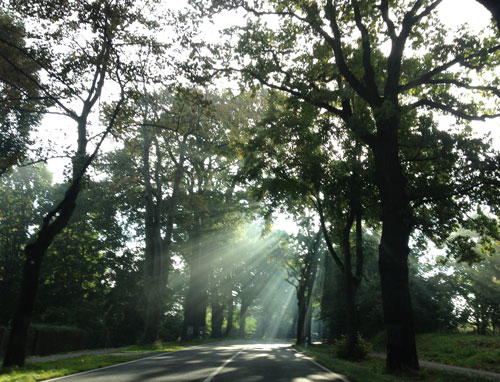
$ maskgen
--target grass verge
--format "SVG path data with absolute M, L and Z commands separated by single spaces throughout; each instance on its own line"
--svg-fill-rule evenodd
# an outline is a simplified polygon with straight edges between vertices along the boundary
M 137 359 L 140 357 L 120 355 L 105 355 L 87 355 L 30 364 L 26 364 L 23 368 L 16 367 L 0 369 L 0 382 L 33 382 L 62 376 L 112 365 Z
M 370 358 L 360 362 L 352 362 L 334 358 L 335 350 L 334 346 L 328 345 L 316 345 L 306 348 L 299 346 L 295 348 L 312 358 L 317 362 L 337 373 L 344 375 L 350 382 L 472 382 L 491 382 L 491 379 L 470 376 L 453 372 L 428 369 L 423 369 L 419 371 L 406 374 L 396 375 L 390 375 L 385 372 L 385 361 L 380 359 Z
M 187 342 L 177 341 L 166 342 L 158 341 L 153 344 L 139 345 L 133 345 L 121 350 L 120 349 L 120 353 L 135 353 L 158 352 L 167 352 L 180 350 L 190 346 L 194 346 L 212 342 L 221 341 L 214 339 L 206 339 L 202 340 L 195 340 Z
M 479 335 L 468 333 L 425 333 L 416 336 L 418 354 L 420 359 L 459 366 L 485 370 L 500 373 L 500 336 L 493 336 Z M 385 351 L 385 339 L 383 335 L 376 336 L 373 342 L 374 346 L 377 351 Z

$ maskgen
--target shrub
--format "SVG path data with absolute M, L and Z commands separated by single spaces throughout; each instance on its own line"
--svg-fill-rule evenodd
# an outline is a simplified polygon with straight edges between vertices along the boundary
M 344 334 L 338 339 L 334 341 L 336 351 L 336 355 L 338 358 L 352 360 L 361 360 L 365 359 L 368 354 L 372 349 L 370 343 L 366 340 L 359 334 L 357 336 L 357 342 L 352 349 L 348 345 L 347 338 Z

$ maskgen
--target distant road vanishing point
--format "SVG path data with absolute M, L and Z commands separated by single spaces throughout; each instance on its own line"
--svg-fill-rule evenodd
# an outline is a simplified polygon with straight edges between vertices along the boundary
M 196 382 L 307 382 L 324 381 L 347 382 L 344 376 L 332 372 L 292 349 L 290 343 L 267 341 L 224 341 L 191 347 L 178 351 L 161 354 L 139 360 L 49 380 L 65 382 L 109 382 Z

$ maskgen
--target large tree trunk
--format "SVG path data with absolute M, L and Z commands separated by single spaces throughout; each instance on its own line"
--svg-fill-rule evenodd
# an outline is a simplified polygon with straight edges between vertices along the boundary
M 226 328 L 225 337 L 228 337 L 233 335 L 233 327 L 234 307 L 234 299 L 232 294 L 232 290 L 229 291 L 228 302 L 227 325 Z
M 243 295 L 241 303 L 239 321 L 239 325 L 238 336 L 242 338 L 246 337 L 246 325 L 247 311 L 249 307 L 250 301 L 244 296 Z
M 145 343 L 152 343 L 159 339 L 159 331 L 164 311 L 166 290 L 170 268 L 170 248 L 173 231 L 173 227 L 177 211 L 177 202 L 179 195 L 181 182 L 184 171 L 185 151 L 188 132 L 184 135 L 180 147 L 179 160 L 176 167 L 172 183 L 172 193 L 167 205 L 165 232 L 165 236 L 162 240 L 161 231 L 161 220 L 164 212 L 162 194 L 163 183 L 161 177 L 162 155 L 158 141 L 153 132 L 144 127 L 143 135 L 144 139 L 143 154 L 143 175 L 145 186 L 145 254 L 144 287 L 146 299 L 146 311 L 144 332 L 141 341 Z M 150 150 L 153 142 L 155 143 L 156 155 L 156 160 L 153 174 L 151 173 Z M 151 180 L 153 176 L 156 188 L 155 194 Z M 153 200 L 156 193 L 156 202 Z
M 353 357 L 355 358 L 357 353 L 356 349 L 358 342 L 358 330 L 359 324 L 357 315 L 356 296 L 357 287 L 352 275 L 350 272 L 344 272 L 344 286 L 346 310 L 346 330 L 347 352 L 347 358 Z
M 197 338 L 204 338 L 206 330 L 206 313 L 208 302 L 208 292 L 209 276 L 210 270 L 208 269 L 209 265 L 207 259 L 201 247 L 201 222 L 199 222 L 193 233 L 193 251 L 191 258 L 188 262 L 190 269 L 189 287 L 185 303 L 183 330 L 183 339 L 189 340 Z
M 308 273 L 306 281 L 302 288 L 297 291 L 298 307 L 298 312 L 296 324 L 297 326 L 297 344 L 311 344 L 311 333 L 312 311 L 312 303 L 313 301 L 312 296 L 317 270 L 317 260 L 312 260 L 311 268 Z M 318 256 L 315 252 L 313 256 Z
M 24 263 L 22 284 L 16 312 L 13 319 L 5 356 L 3 363 L 4 367 L 24 365 L 27 334 L 35 302 L 40 276 L 42 260 L 56 236 L 67 226 L 76 206 L 76 200 L 81 188 L 81 183 L 86 170 L 97 153 L 99 146 L 89 158 L 86 157 L 86 149 L 87 141 L 85 136 L 86 128 L 86 116 L 80 118 L 78 125 L 78 148 L 73 161 L 73 179 L 61 202 L 45 216 L 41 226 L 33 241 L 26 246 L 24 251 L 26 258 Z
M 211 323 L 212 327 L 211 338 L 221 338 L 222 336 L 223 315 L 224 307 L 220 302 L 217 295 L 212 301 L 211 308 L 212 306 L 212 312 Z
M 152 343 L 159 339 L 159 331 L 161 320 L 164 310 L 165 285 L 162 282 L 163 277 L 162 273 L 168 271 L 161 265 L 161 256 L 162 252 L 161 243 L 161 236 L 159 222 L 154 221 L 151 227 L 146 227 L 146 239 L 144 284 L 146 300 L 146 310 L 145 325 L 142 340 L 143 343 Z
M 301 288 L 297 291 L 297 303 L 298 309 L 296 325 L 297 323 L 297 337 L 296 342 L 299 346 L 305 344 L 306 340 L 305 326 L 307 310 L 307 304 L 306 297 L 303 290 L 300 290 Z
M 146 311 L 144 332 L 142 337 L 141 342 L 146 343 L 152 343 L 159 339 L 159 331 L 161 320 L 163 313 L 166 282 L 164 274 L 168 271 L 162 262 L 162 253 L 163 255 L 161 232 L 161 221 L 163 201 L 161 197 L 161 192 L 162 184 L 158 181 L 156 183 L 156 201 L 155 199 L 153 187 L 151 180 L 150 151 L 154 138 L 153 133 L 144 127 L 143 134 L 143 176 L 145 187 L 144 202 L 145 200 L 145 256 L 144 279 L 144 289 L 146 300 Z M 154 178 L 158 180 L 159 176 L 161 158 L 161 154 L 157 145 L 157 154 Z
M 408 262 L 409 248 L 408 244 L 413 222 L 412 212 L 406 190 L 406 182 L 399 159 L 396 127 L 399 122 L 397 118 L 377 124 L 378 131 L 377 142 L 374 152 L 376 171 L 376 180 L 381 199 L 382 219 L 382 234 L 379 249 L 379 269 L 381 281 L 382 300 L 385 324 L 387 332 L 387 354 L 386 367 L 389 372 L 395 372 L 408 369 L 419 369 L 416 349 L 412 310 L 410 297 L 408 277 Z
M 305 303 L 305 297 L 300 298 L 297 296 L 298 299 L 297 304 L 297 345 L 304 345 L 306 342 L 305 324 L 306 320 L 307 307 Z
M 358 340 L 358 322 L 356 300 L 356 293 L 358 284 L 352 272 L 351 232 L 352 227 L 354 223 L 355 213 L 351 210 L 351 214 L 347 221 L 342 233 L 341 245 L 344 256 L 344 264 L 345 268 L 343 274 L 345 301 L 346 325 L 346 329 L 347 353 L 343 355 L 347 358 L 357 358 L 358 354 L 357 348 Z M 358 219 L 356 232 L 358 233 L 360 226 L 360 219 Z M 359 199 L 359 195 L 355 195 L 350 196 L 355 200 Z M 358 242 L 358 237 L 356 243 L 356 247 L 363 244 Z M 362 251 L 358 251 L 358 256 L 362 256 Z M 352 208 L 355 204 L 351 202 Z M 358 274 L 359 270 L 355 272 Z M 358 196 L 358 198 L 353 197 Z
M 305 343 L 309 346 L 312 342 L 311 334 L 312 320 L 312 305 L 313 301 L 312 296 L 308 299 L 308 303 L 306 311 L 306 315 L 304 325 L 304 329 Z
M 41 227 L 34 240 L 27 245 L 24 250 L 26 258 L 24 265 L 22 284 L 16 312 L 13 319 L 5 356 L 3 363 L 4 367 L 24 365 L 27 334 L 34 306 L 39 283 L 42 260 L 47 250 L 55 238 L 67 225 L 71 217 L 76 206 L 76 200 L 80 190 L 80 184 L 85 170 L 91 161 L 89 160 L 80 171 L 80 175 L 75 178 L 66 192 L 62 201 L 51 211 L 45 217 Z

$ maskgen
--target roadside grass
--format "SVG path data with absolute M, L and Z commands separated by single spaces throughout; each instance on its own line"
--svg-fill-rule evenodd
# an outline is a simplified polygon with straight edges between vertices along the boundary
M 312 345 L 307 348 L 300 346 L 295 346 L 295 348 L 336 373 L 344 375 L 349 382 L 472 382 L 491 382 L 491 379 L 484 378 L 451 372 L 429 369 L 423 369 L 417 372 L 413 372 L 399 375 L 390 375 L 385 372 L 385 361 L 377 358 L 370 357 L 365 360 L 358 362 L 353 362 L 334 358 L 335 351 L 335 347 L 331 345 Z
M 33 382 L 72 374 L 113 365 L 134 360 L 140 359 L 139 353 L 162 352 L 167 352 L 180 350 L 186 347 L 198 345 L 216 340 L 207 339 L 205 340 L 196 340 L 188 342 L 163 342 L 159 341 L 153 344 L 145 345 L 133 345 L 122 349 L 113 354 L 99 354 L 77 355 L 73 357 L 34 363 L 27 363 L 24 367 L 0 368 L 0 382 Z M 124 353 L 118 356 L 117 353 Z
M 141 358 L 136 356 L 114 355 L 101 354 L 103 355 L 86 355 L 56 360 L 33 363 L 28 363 L 24 367 L 0 368 L 0 382 L 33 382 L 62 376 L 113 365 L 138 359 Z
M 494 336 L 478 335 L 470 333 L 425 333 L 416 336 L 418 354 L 420 359 L 424 360 L 477 369 L 481 369 L 494 372 L 500 372 L 500 336 Z M 374 338 L 373 345 L 377 351 L 385 352 L 385 339 L 383 335 L 379 335 Z
M 190 346 L 194 346 L 212 342 L 220 341 L 220 339 L 205 339 L 203 340 L 195 340 L 187 342 L 179 341 L 167 341 L 169 342 L 157 341 L 153 344 L 137 345 L 132 345 L 119 351 L 121 353 L 135 353 L 158 352 L 167 352 L 180 350 Z

